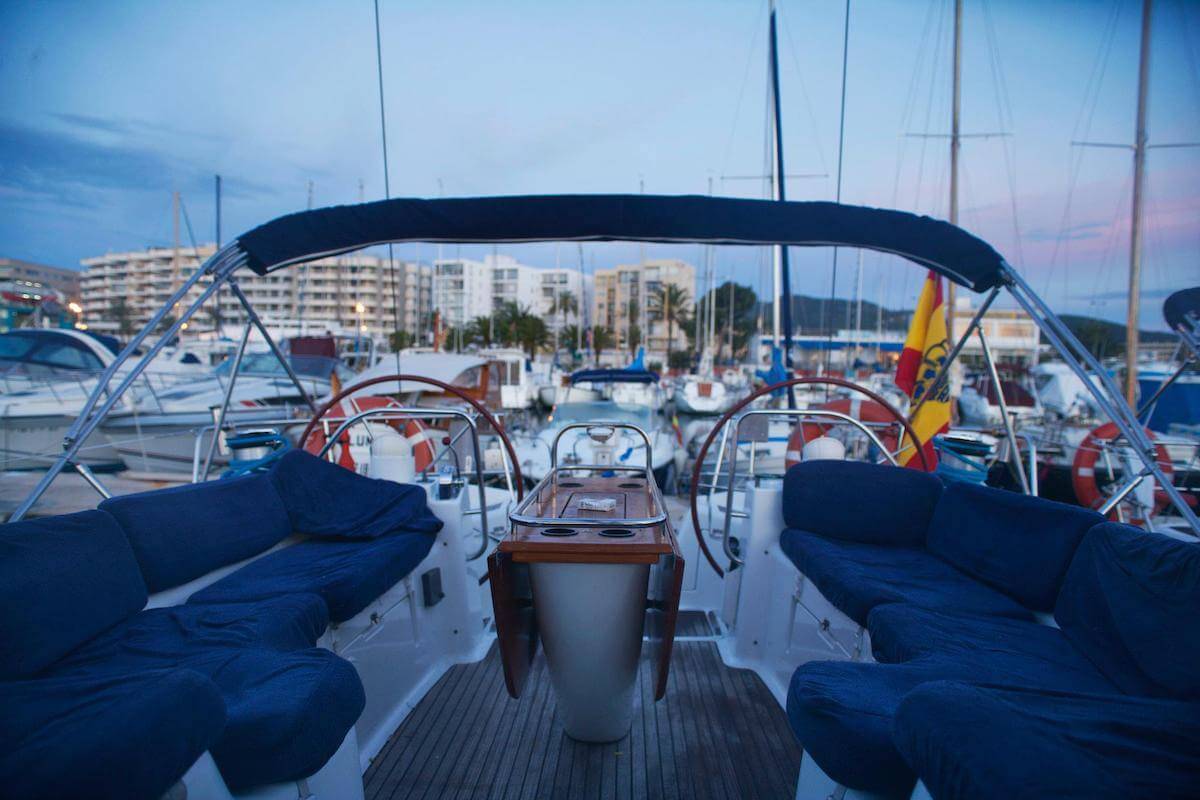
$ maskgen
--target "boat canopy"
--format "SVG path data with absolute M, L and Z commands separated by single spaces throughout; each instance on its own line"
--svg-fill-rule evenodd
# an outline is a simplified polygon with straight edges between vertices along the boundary
M 1200 287 L 1195 287 L 1175 292 L 1166 298 L 1163 307 L 1164 319 L 1171 328 L 1177 330 L 1182 326 L 1186 328 L 1191 328 L 1193 323 L 1189 322 L 1187 318 L 1190 313 L 1200 320 Z
M 849 246 L 894 254 L 933 270 L 960 285 L 981 292 L 1003 283 L 1003 259 L 990 245 L 958 227 L 942 221 L 905 212 L 823 202 L 791 202 L 691 195 L 615 195 L 539 195 L 425 199 L 403 198 L 311 210 L 282 216 L 238 237 L 237 246 L 247 257 L 246 265 L 259 274 L 306 261 L 391 242 L 472 243 L 508 243 L 554 241 L 598 241 L 681 242 L 729 245 Z
M 657 373 L 647 370 L 638 370 L 626 368 L 609 368 L 605 369 L 584 369 L 571 374 L 569 379 L 571 384 L 582 383 L 657 383 L 660 378 Z
M 487 362 L 484 358 L 472 355 L 438 352 L 405 354 L 399 357 L 400 370 L 402 374 L 431 378 L 445 383 L 469 386 L 475 382 L 465 374 L 474 369 L 483 368 Z M 371 386 L 353 394 L 351 398 L 375 394 L 403 394 L 414 392 L 441 394 L 442 390 L 436 386 L 415 381 L 387 381 Z M 397 360 L 390 356 L 383 359 L 377 364 L 362 371 L 346 384 L 346 388 L 353 388 L 376 378 L 397 374 Z

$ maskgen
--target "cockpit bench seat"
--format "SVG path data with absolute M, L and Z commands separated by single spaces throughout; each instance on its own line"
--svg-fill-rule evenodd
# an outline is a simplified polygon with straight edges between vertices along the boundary
M 1053 615 L 1060 628 L 1016 620 L 923 609 L 898 603 L 874 608 L 868 619 L 875 654 L 881 663 L 809 662 L 795 671 L 788 696 L 788 716 L 807 753 L 831 779 L 851 788 L 904 797 L 919 775 L 936 797 L 976 796 L 970 792 L 955 794 L 954 786 L 976 786 L 980 776 L 963 777 L 979 763 L 984 776 L 1005 768 L 1017 745 L 986 736 L 991 723 L 982 715 L 948 733 L 938 722 L 916 724 L 901 744 L 895 715 L 919 687 L 947 680 L 1001 691 L 1002 702 L 988 707 L 1018 706 L 1014 719 L 1031 720 L 1031 741 L 1051 752 L 1056 742 L 1083 750 L 1063 756 L 1080 764 L 1107 756 L 1105 725 L 1095 721 L 1108 697 L 1116 710 L 1146 698 L 1146 720 L 1163 709 L 1170 725 L 1183 727 L 1190 713 L 1193 727 L 1171 740 L 1151 735 L 1139 744 L 1137 710 L 1129 729 L 1111 732 L 1117 757 L 1155 750 L 1158 766 L 1196 763 L 1194 748 L 1200 692 L 1200 635 L 1188 610 L 1200 607 L 1200 546 L 1108 522 L 1091 528 L 1077 548 L 1058 593 Z M 999 729 L 1016 742 L 1020 725 L 1007 718 Z M 1097 793 L 1108 791 L 1108 772 L 1099 770 L 1095 779 Z M 1052 784 L 1047 792 L 1013 791 L 1006 796 L 1057 796 Z M 1077 796 L 1091 796 L 1092 783 L 1074 783 Z M 935 749 L 952 738 L 957 742 L 944 757 Z M 1082 742 L 1070 743 L 1074 724 L 1081 725 Z M 1107 725 L 1121 726 L 1119 712 Z M 988 741 L 987 746 L 972 744 L 968 740 Z M 1089 695 L 1080 701 L 1065 695 Z
M 189 670 L 156 670 L 135 674 L 99 676 L 81 674 L 0 681 L 0 796 L 31 800 L 55 800 L 68 797 L 85 797 L 97 800 L 158 800 L 218 739 L 226 723 L 225 707 L 218 689 L 207 677 Z
M 1012 598 L 974 579 L 921 548 L 862 543 L 831 538 L 791 527 L 780 534 L 781 549 L 831 603 L 861 626 L 866 626 L 871 610 L 889 603 L 905 603 L 927 608 L 959 609 L 973 614 L 1031 620 L 1032 613 Z
M 1000 490 L 958 483 L 944 488 L 936 477 L 915 471 L 855 462 L 813 460 L 789 468 L 784 484 L 783 511 L 788 528 L 780 536 L 781 549 L 830 602 L 863 627 L 872 609 L 890 603 L 903 603 L 930 609 L 1029 620 L 1035 611 L 1050 611 L 1068 564 L 1084 532 L 1104 519 L 1093 511 Z
M 296 594 L 314 593 L 324 600 L 331 621 L 337 623 L 349 620 L 412 571 L 432 549 L 434 537 L 425 533 L 396 533 L 375 539 L 361 540 L 335 540 L 313 539 L 301 542 L 265 555 L 192 595 L 187 605 L 205 604 L 242 603 Z
M 1194 798 L 1200 791 L 1200 702 L 983 688 L 962 683 L 933 682 L 922 685 L 905 697 L 896 713 L 893 737 L 903 759 L 919 776 L 930 794 L 940 800 L 1007 800 L 1018 797 L 1087 798 L 1091 800 L 1124 800 L 1135 797 Z

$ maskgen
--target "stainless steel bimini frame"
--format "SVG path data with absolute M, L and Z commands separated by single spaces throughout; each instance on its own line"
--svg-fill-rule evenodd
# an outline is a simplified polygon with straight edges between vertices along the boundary
M 1121 495 L 1148 477 L 1155 480 L 1194 534 L 1200 538 L 1200 521 L 1156 462 L 1154 444 L 1104 368 L 1011 266 L 983 243 L 952 225 L 899 212 L 831 204 L 760 201 L 692 196 L 672 197 L 637 195 L 565 195 L 480 198 L 397 199 L 345 208 L 323 209 L 287 216 L 249 232 L 219 250 L 185 281 L 108 367 L 63 440 L 63 452 L 10 518 L 20 521 L 67 465 L 73 465 L 81 446 L 154 358 L 208 299 L 226 282 L 247 314 L 248 323 L 259 330 L 306 400 L 312 401 L 231 275 L 248 264 L 260 272 L 388 242 L 636 241 L 744 245 L 827 246 L 863 247 L 897 255 L 932 269 L 969 288 L 989 291 L 965 332 L 952 349 L 926 397 L 937 393 L 968 337 L 974 334 L 1002 287 L 1026 311 L 1072 371 L 1085 382 L 1101 411 L 1114 422 L 1143 465 L 1115 494 Z M 110 391 L 113 378 L 203 278 L 212 280 Z

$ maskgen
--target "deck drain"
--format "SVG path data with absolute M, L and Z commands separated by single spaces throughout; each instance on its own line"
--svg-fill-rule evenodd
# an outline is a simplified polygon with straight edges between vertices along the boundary
M 569 481 L 561 481 L 556 484 L 560 487 L 569 488 L 579 488 L 583 486 L 583 484 L 579 482 Z
M 635 535 L 635 530 L 628 528 L 610 528 L 600 530 L 599 533 L 602 536 L 614 538 L 627 538 Z
M 643 488 L 645 484 L 642 482 L 626 482 L 618 484 L 619 488 L 626 489 L 630 489 Z
M 549 527 L 543 529 L 540 531 L 542 535 L 552 537 L 567 537 L 576 535 L 578 532 L 576 529 L 567 527 Z

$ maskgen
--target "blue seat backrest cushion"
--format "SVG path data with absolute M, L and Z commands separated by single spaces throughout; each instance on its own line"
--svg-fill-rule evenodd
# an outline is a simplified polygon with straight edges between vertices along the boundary
M 436 534 L 444 525 L 429 509 L 425 490 L 419 486 L 369 478 L 300 450 L 293 450 L 274 464 L 269 475 L 283 501 L 292 529 L 298 533 L 328 538 L 370 539 L 399 532 Z
M 1048 612 L 1053 610 L 1058 591 L 1079 542 L 1089 529 L 1103 522 L 1104 518 L 1091 510 L 994 488 L 957 482 L 949 485 L 936 506 L 926 542 L 929 550 L 968 574 L 1010 595 L 1029 608 Z
M 936 477 L 916 470 L 846 461 L 810 460 L 793 466 L 786 472 L 783 491 L 783 515 L 788 526 L 834 538 L 865 543 L 913 546 L 922 545 L 937 501 L 943 490 L 941 482 Z
M 11 680 L 33 676 L 90 639 L 137 613 L 147 602 L 147 590 L 127 539 L 113 518 L 103 511 L 96 510 L 13 523 L 0 526 L 0 680 Z
M 111 498 L 99 506 L 115 517 L 127 535 L 150 592 L 157 592 L 188 582 L 217 568 L 249 558 L 268 549 L 290 534 L 288 516 L 271 480 L 265 474 L 188 485 Z
M 1054 613 L 1064 635 L 1108 678 L 1127 694 L 1195 700 L 1200 697 L 1200 545 L 1120 524 L 1105 523 L 1087 532 L 1067 573 Z

